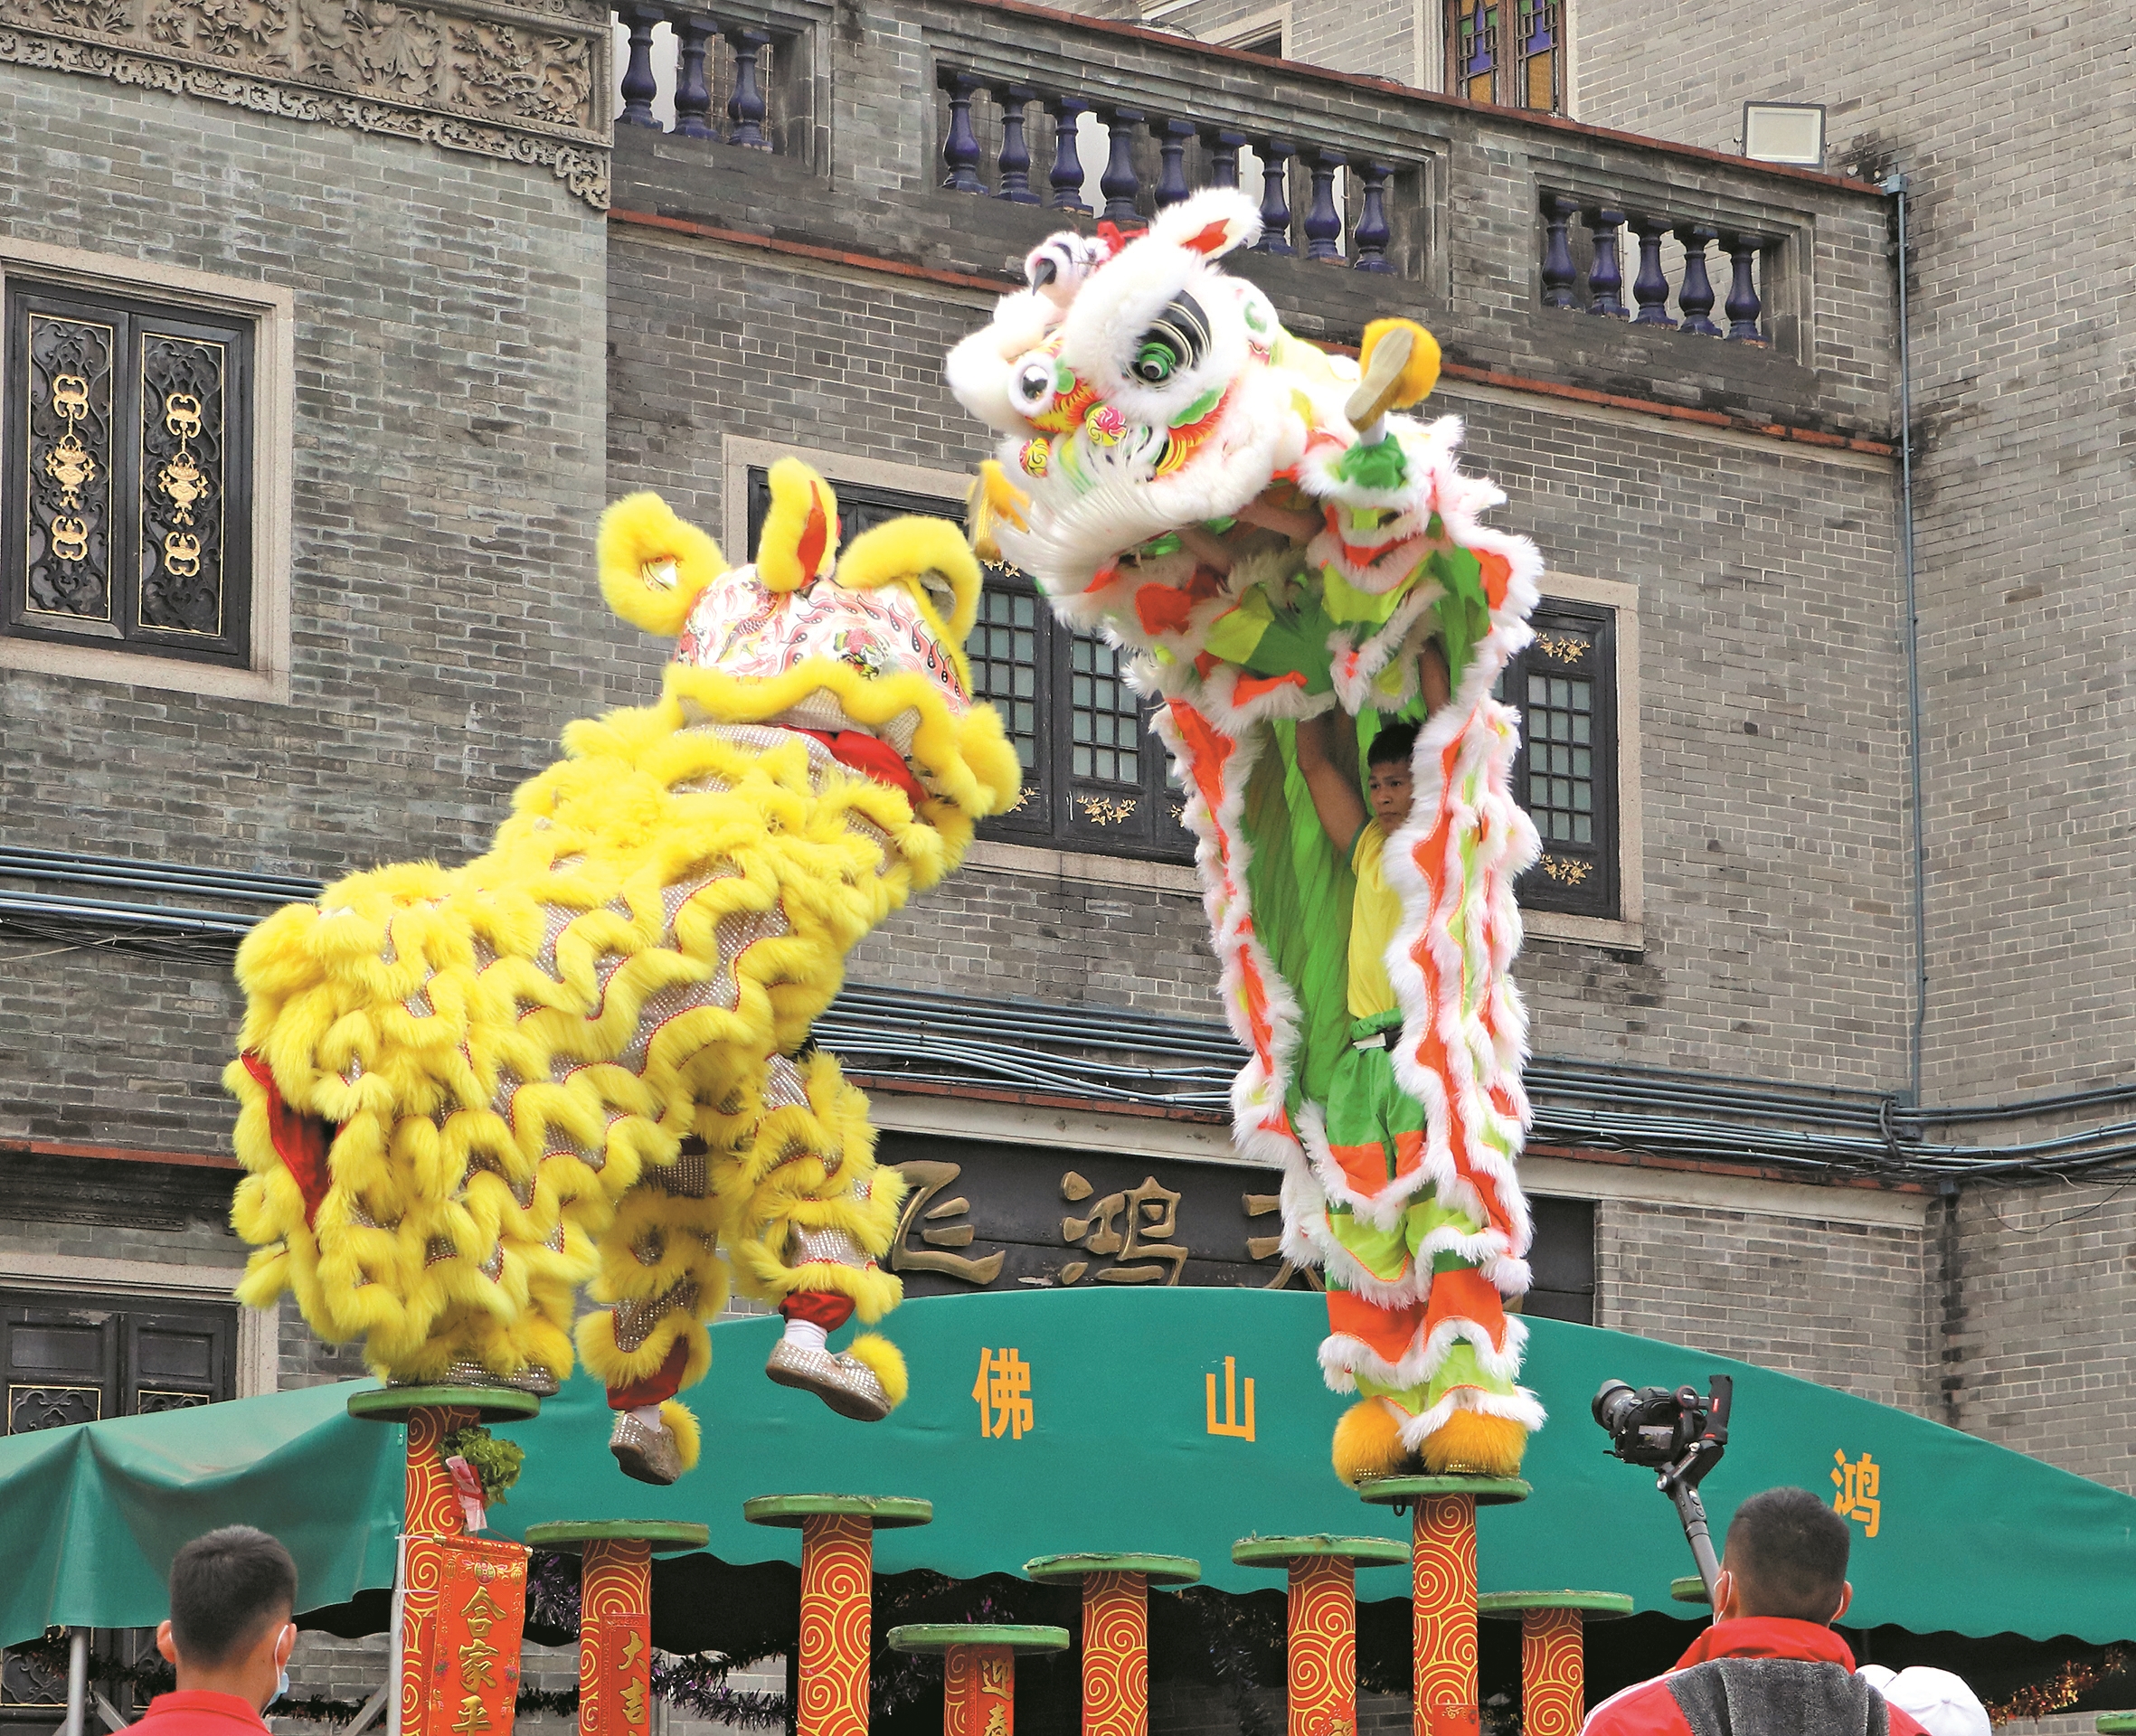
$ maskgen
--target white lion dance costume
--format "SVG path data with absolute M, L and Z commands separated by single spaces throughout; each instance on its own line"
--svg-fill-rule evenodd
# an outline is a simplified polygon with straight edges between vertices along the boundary
M 871 1334 L 834 1356 L 824 1335 L 852 1315 L 872 1323 L 901 1299 L 900 1281 L 876 1267 L 898 1221 L 902 1180 L 874 1165 L 865 1099 L 807 1040 L 840 983 L 845 954 L 885 916 L 956 866 L 978 819 L 1014 802 L 1020 769 L 992 709 L 973 703 L 961 646 L 977 612 L 981 573 L 959 532 L 936 520 L 902 519 L 856 538 L 842 558 L 833 491 L 794 459 L 777 465 L 756 564 L 730 571 L 712 540 L 646 494 L 610 508 L 600 535 L 601 586 L 619 615 L 678 642 L 659 703 L 571 725 L 564 759 L 522 788 L 490 853 L 457 871 L 411 863 L 354 875 L 258 926 L 237 959 L 250 1009 L 226 1083 L 239 1099 L 237 1230 L 257 1247 L 239 1295 L 258 1307 L 292 1288 L 311 1326 L 331 1341 L 363 1338 L 371 1366 L 395 1383 L 507 1382 L 550 1392 L 572 1366 L 573 1293 L 584 1282 L 600 1307 L 577 1323 L 577 1350 L 610 1389 L 616 1457 L 631 1476 L 666 1483 L 696 1461 L 697 1424 L 673 1395 L 704 1376 L 731 1266 L 742 1290 L 779 1305 L 788 1322 L 767 1372 L 859 1420 L 885 1416 L 906 1387 L 897 1350 Z
M 1252 1055 L 1233 1087 L 1234 1137 L 1243 1154 L 1283 1167 L 1284 1255 L 1325 1273 L 1331 1327 L 1320 1356 L 1330 1386 L 1364 1395 L 1337 1429 L 1335 1467 L 1348 1480 L 1410 1469 L 1509 1474 L 1544 1413 L 1517 1382 L 1525 1330 L 1501 1302 L 1526 1289 L 1530 1219 L 1513 1169 L 1526 1127 L 1524 1012 L 1507 972 L 1522 936 L 1512 882 L 1536 856 L 1536 835 L 1509 791 L 1518 720 L 1491 692 L 1509 656 L 1526 644 L 1542 561 L 1532 544 L 1478 523 L 1504 495 L 1455 467 L 1460 424 L 1386 413 L 1423 398 L 1438 374 L 1436 344 L 1407 321 L 1375 322 L 1359 370 L 1287 335 L 1262 292 L 1216 262 L 1259 234 L 1253 204 L 1235 191 L 1211 191 L 1162 212 L 1147 236 L 1056 236 L 1030 256 L 1027 288 L 1003 297 L 992 323 L 952 352 L 948 378 L 964 405 L 1005 437 L 976 499 L 975 539 L 1032 573 L 1062 618 L 1140 652 L 1141 679 L 1167 702 L 1158 721 L 1185 786 L 1229 1022 Z M 1300 723 L 1329 714 L 1354 720 L 1359 743 L 1404 716 L 1421 723 L 1408 764 L 1414 805 L 1366 853 L 1338 854 L 1299 764 Z M 1349 932 L 1368 873 L 1390 937 L 1383 951 Z M 1359 976 L 1378 978 L 1386 1004 L 1359 1006 Z M 1424 713 L 1424 669 L 1438 670 L 1443 701 Z

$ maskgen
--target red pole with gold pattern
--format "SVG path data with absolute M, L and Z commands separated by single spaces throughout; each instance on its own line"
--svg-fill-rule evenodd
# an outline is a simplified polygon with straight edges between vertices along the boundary
M 751 1523 L 802 1529 L 797 1736 L 865 1736 L 869 1722 L 869 1666 L 872 1614 L 872 1535 L 874 1529 L 923 1524 L 932 1520 L 931 1503 L 917 1498 L 795 1495 L 759 1496 L 743 1503 L 743 1516 Z
M 1585 1721 L 1583 1667 L 1583 1626 L 1586 1621 L 1616 1618 L 1632 1614 L 1633 1599 L 1626 1594 L 1570 1590 L 1490 1593 L 1479 1598 L 1479 1615 L 1489 1618 L 1519 1617 L 1522 1621 L 1523 1727 L 1527 1736 L 1577 1736 Z
M 1531 1488 L 1524 1480 L 1451 1475 L 1402 1477 L 1366 1480 L 1358 1486 L 1359 1497 L 1371 1504 L 1414 1508 L 1412 1537 L 1414 1736 L 1478 1736 L 1480 1725 L 1477 1666 L 1477 1507 L 1525 1500 Z
M 1287 1569 L 1289 1579 L 1287 1654 L 1288 1736 L 1356 1736 L 1356 1570 L 1360 1567 L 1404 1565 L 1411 1560 L 1411 1547 L 1396 1540 L 1315 1535 L 1296 1537 L 1252 1537 L 1233 1544 L 1233 1560 L 1238 1565 Z
M 1148 1593 L 1150 1586 L 1195 1583 L 1202 1576 L 1198 1561 L 1171 1556 L 1096 1552 L 1040 1557 L 1025 1562 L 1025 1576 L 1042 1583 L 1081 1582 L 1082 1592 L 1082 1736 L 1148 1736 Z
M 911 1654 L 942 1656 L 944 1662 L 944 1736 L 1014 1736 L 1015 1658 L 1017 1654 L 1056 1653 L 1066 1649 L 1071 1640 L 1065 1629 L 1054 1627 L 990 1624 L 906 1625 L 892 1629 L 886 1637 L 891 1649 Z
M 651 1721 L 651 1561 L 655 1554 L 704 1548 L 709 1529 L 701 1523 L 648 1521 L 556 1522 L 530 1526 L 525 1536 L 527 1546 L 581 1554 L 579 1730 L 582 1736 L 647 1736 Z
M 528 1418 L 539 1412 L 539 1397 L 509 1387 L 388 1387 L 351 1395 L 348 1413 L 364 1420 L 406 1424 L 406 1492 L 398 1575 L 398 1695 L 389 1703 L 388 1736 L 508 1736 L 515 1714 L 528 1552 L 521 1543 L 473 1534 L 439 1448 L 446 1437 L 471 1423 Z

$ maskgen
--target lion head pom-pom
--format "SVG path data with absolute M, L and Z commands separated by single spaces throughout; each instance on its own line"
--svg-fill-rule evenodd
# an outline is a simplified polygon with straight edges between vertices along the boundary
M 697 596 L 725 571 L 728 564 L 710 534 L 681 519 L 658 495 L 648 491 L 631 495 L 609 506 L 600 518 L 597 544 L 600 580 L 605 599 L 618 616 L 656 637 L 673 637 L 679 633 Z

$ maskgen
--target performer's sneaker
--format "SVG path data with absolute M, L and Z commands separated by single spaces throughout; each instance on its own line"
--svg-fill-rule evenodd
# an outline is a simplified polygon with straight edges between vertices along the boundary
M 609 1447 L 625 1475 L 642 1482 L 662 1486 L 674 1484 L 682 1473 L 680 1451 L 675 1433 L 663 1423 L 648 1423 L 629 1411 L 617 1411 Z
M 893 1407 L 888 1394 L 874 1371 L 850 1355 L 797 1344 L 782 1337 L 772 1348 L 765 1371 L 772 1382 L 814 1393 L 837 1414 L 855 1420 L 876 1421 L 887 1416 Z

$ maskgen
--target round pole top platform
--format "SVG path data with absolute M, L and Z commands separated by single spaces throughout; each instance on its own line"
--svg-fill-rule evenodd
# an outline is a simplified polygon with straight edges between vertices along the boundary
M 2100 1736 L 2132 1736 L 2136 1731 L 2136 1712 L 2122 1711 L 2099 1713 L 2095 1721 L 2095 1727 Z
M 1580 1611 L 1588 1622 L 1628 1617 L 1634 1612 L 1634 1600 L 1630 1595 L 1611 1592 L 1562 1590 L 1486 1593 L 1479 1597 L 1477 1605 L 1479 1616 L 1512 1618 L 1536 1609 L 1566 1609 Z
M 510 1387 L 439 1385 L 389 1386 L 351 1393 L 346 1405 L 348 1414 L 361 1420 L 403 1424 L 417 1409 L 447 1408 L 475 1410 L 482 1422 L 522 1420 L 538 1415 L 542 1400 L 534 1393 Z
M 1185 1585 L 1199 1581 L 1203 1573 L 1198 1560 L 1167 1555 L 1132 1553 L 1081 1552 L 1033 1558 L 1025 1564 L 1025 1576 L 1040 1583 L 1073 1582 L 1095 1573 L 1141 1573 L 1151 1586 Z
M 1231 1557 L 1235 1565 L 1283 1569 L 1299 1561 L 1326 1558 L 1347 1559 L 1358 1567 L 1405 1565 L 1411 1561 L 1412 1547 L 1406 1541 L 1380 1538 L 1337 1536 L 1323 1533 L 1300 1536 L 1254 1536 L 1234 1542 Z
M 1405 1507 L 1425 1496 L 1466 1495 L 1473 1496 L 1479 1507 L 1518 1503 L 1529 1497 L 1533 1486 L 1519 1477 L 1490 1477 L 1456 1475 L 1419 1475 L 1367 1479 L 1356 1486 L 1359 1499 L 1370 1504 Z
M 897 1627 L 888 1631 L 887 1643 L 893 1650 L 911 1654 L 940 1655 L 956 1646 L 1005 1646 L 1020 1655 L 1063 1652 L 1069 1647 L 1071 1636 L 1060 1627 L 999 1624 L 921 1624 Z
M 705 1548 L 709 1541 L 709 1528 L 701 1523 L 657 1520 L 614 1520 L 581 1522 L 551 1522 L 530 1526 L 523 1538 L 528 1547 L 550 1549 L 571 1554 L 582 1553 L 585 1544 L 604 1541 L 645 1541 L 654 1554 L 669 1554 Z
M 866 1517 L 874 1529 L 922 1525 L 931 1523 L 934 1513 L 931 1500 L 913 1497 L 864 1496 L 825 1494 L 767 1495 L 744 1501 L 742 1514 L 749 1523 L 775 1526 L 800 1527 L 809 1516 L 850 1515 Z
M 1703 1579 L 1696 1575 L 1677 1578 L 1671 1580 L 1670 1592 L 1672 1599 L 1685 1603 L 1706 1604 L 1709 1602 L 1709 1596 Z

